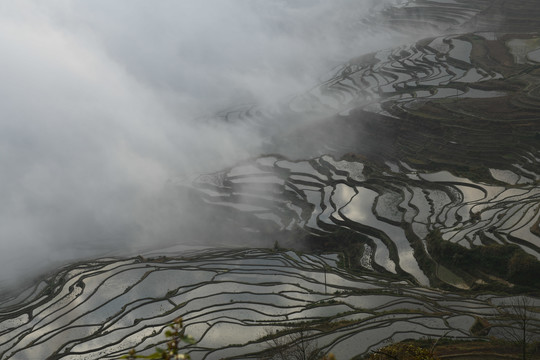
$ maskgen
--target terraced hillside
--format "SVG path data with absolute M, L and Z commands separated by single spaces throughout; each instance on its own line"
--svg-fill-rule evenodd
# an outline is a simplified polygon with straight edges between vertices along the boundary
M 270 134 L 264 155 L 258 154 L 234 166 L 174 183 L 177 197 L 190 199 L 195 214 L 209 226 L 214 247 L 232 236 L 247 242 L 263 239 L 272 249 L 206 249 L 192 252 L 158 248 L 137 257 L 106 258 L 66 265 L 19 294 L 4 296 L 0 303 L 0 359 L 114 359 L 133 347 L 149 353 L 162 340 L 166 324 L 182 315 L 187 332 L 199 342 L 184 349 L 195 359 L 260 358 L 268 354 L 271 342 L 307 342 L 342 359 L 354 358 L 394 340 L 445 336 L 460 339 L 481 338 L 488 333 L 498 337 L 511 321 L 504 313 L 516 297 L 526 294 L 532 305 L 532 337 L 539 340 L 540 203 L 540 35 L 535 32 L 540 18 L 535 1 L 415 1 L 404 1 L 370 20 L 386 22 L 391 28 L 407 30 L 419 24 L 450 35 L 430 37 L 401 47 L 362 55 L 335 69 L 325 81 L 276 110 L 254 105 L 237 107 L 219 114 L 225 122 L 248 122 Z M 294 131 L 285 134 L 271 129 L 279 120 L 316 119 L 300 122 Z
M 162 338 L 167 324 L 179 314 L 183 314 L 187 332 L 199 341 L 187 349 L 193 358 L 208 359 L 231 358 L 260 358 L 269 347 L 269 339 L 287 337 L 291 332 L 302 331 L 302 340 L 345 359 L 367 351 L 391 339 L 396 341 L 414 336 L 436 337 L 444 335 L 462 339 L 471 337 L 470 330 L 479 315 L 486 321 L 501 325 L 508 320 L 500 316 L 500 307 L 510 303 L 511 299 L 494 295 L 465 296 L 439 292 L 415 286 L 405 281 L 389 280 L 367 275 L 353 275 L 337 267 L 337 255 L 298 255 L 293 252 L 276 252 L 256 250 L 210 250 L 187 253 L 175 258 L 155 257 L 123 259 L 103 259 L 67 266 L 51 278 L 41 282 L 5 304 L 1 314 L 4 319 L 1 340 L 2 359 L 35 359 L 47 354 L 47 359 L 113 359 L 125 354 L 133 346 L 152 349 Z
M 521 278 L 508 268 L 509 258 L 498 273 L 481 276 L 464 271 L 463 264 L 456 266 L 461 277 L 443 265 L 453 265 L 441 256 L 439 242 L 447 242 L 459 245 L 453 252 L 474 248 L 503 249 L 517 259 L 539 259 L 540 239 L 538 235 L 540 161 L 538 120 L 536 90 L 538 86 L 538 37 L 530 35 L 502 35 L 481 33 L 422 40 L 414 45 L 364 56 L 340 68 L 332 78 L 289 104 L 292 112 L 340 112 L 327 122 L 303 129 L 278 142 L 289 153 L 305 152 L 320 153 L 320 157 L 293 161 L 274 155 L 253 159 L 228 170 L 198 177 L 192 184 L 205 202 L 216 207 L 227 207 L 231 221 L 249 218 L 241 227 L 254 231 L 306 233 L 315 249 L 346 251 L 351 267 L 409 276 L 420 284 L 440 286 L 442 282 L 464 288 L 493 281 L 493 276 L 512 278 L 520 284 L 535 286 L 527 276 Z

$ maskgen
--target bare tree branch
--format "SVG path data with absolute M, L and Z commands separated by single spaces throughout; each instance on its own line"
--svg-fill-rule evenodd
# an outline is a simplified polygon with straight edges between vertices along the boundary
M 521 347 L 522 353 L 522 359 L 526 360 L 527 354 L 527 345 L 532 342 L 537 334 L 533 331 L 534 325 L 533 323 L 536 319 L 533 312 L 533 303 L 531 299 L 525 296 L 520 296 L 507 304 L 503 303 L 500 307 L 500 312 L 503 318 L 504 323 L 500 328 L 503 337 L 508 341 L 516 343 Z

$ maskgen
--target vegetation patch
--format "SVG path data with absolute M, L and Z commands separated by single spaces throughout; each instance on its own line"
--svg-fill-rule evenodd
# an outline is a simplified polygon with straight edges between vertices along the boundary
M 430 255 L 438 262 L 460 273 L 465 272 L 477 278 L 481 278 L 485 281 L 494 282 L 484 274 L 492 274 L 514 284 L 519 285 L 523 288 L 535 289 L 540 287 L 540 278 L 537 277 L 540 272 L 540 261 L 531 255 L 524 252 L 519 246 L 511 244 L 501 245 L 495 244 L 491 245 L 477 246 L 468 249 L 459 245 L 442 239 L 440 231 L 434 229 L 426 238 Z M 475 288 L 485 288 L 484 285 L 475 284 Z

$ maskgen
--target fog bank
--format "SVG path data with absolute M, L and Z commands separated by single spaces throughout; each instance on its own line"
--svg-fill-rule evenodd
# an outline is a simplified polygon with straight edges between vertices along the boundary
M 379 11 L 397 1 L 270 1 L 262 0 L 104 1 L 20 1 L 0 2 L 0 45 L 3 54 L 0 58 L 0 197 L 0 237 L 2 242 L 0 286 L 10 283 L 18 275 L 46 268 L 52 264 L 144 246 L 183 240 L 181 217 L 189 212 L 189 226 L 197 227 L 189 202 L 176 201 L 167 181 L 183 176 L 218 170 L 259 152 L 266 134 L 240 122 L 225 123 L 211 117 L 219 110 L 244 103 L 267 104 L 279 103 L 312 87 L 326 71 L 354 56 L 406 42 L 406 37 L 387 31 L 374 20 Z M 289 124 L 278 124 L 285 130 Z

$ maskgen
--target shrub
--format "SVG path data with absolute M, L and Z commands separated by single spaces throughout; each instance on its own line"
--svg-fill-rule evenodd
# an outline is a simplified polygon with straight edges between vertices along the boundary
M 386 346 L 378 350 L 372 352 L 367 359 L 370 360 L 438 360 L 439 358 L 432 354 L 430 350 L 411 344 L 399 343 L 395 343 Z
M 190 344 L 196 343 L 195 341 L 191 336 L 183 334 L 183 324 L 181 318 L 176 318 L 173 323 L 169 325 L 169 329 L 166 330 L 165 335 L 168 340 L 166 349 L 156 347 L 156 352 L 149 355 L 137 355 L 135 349 L 133 349 L 128 354 L 120 358 L 123 359 L 133 360 L 138 358 L 147 359 L 164 359 L 169 360 L 190 359 L 189 354 L 184 354 L 180 352 L 180 345 L 182 342 Z

